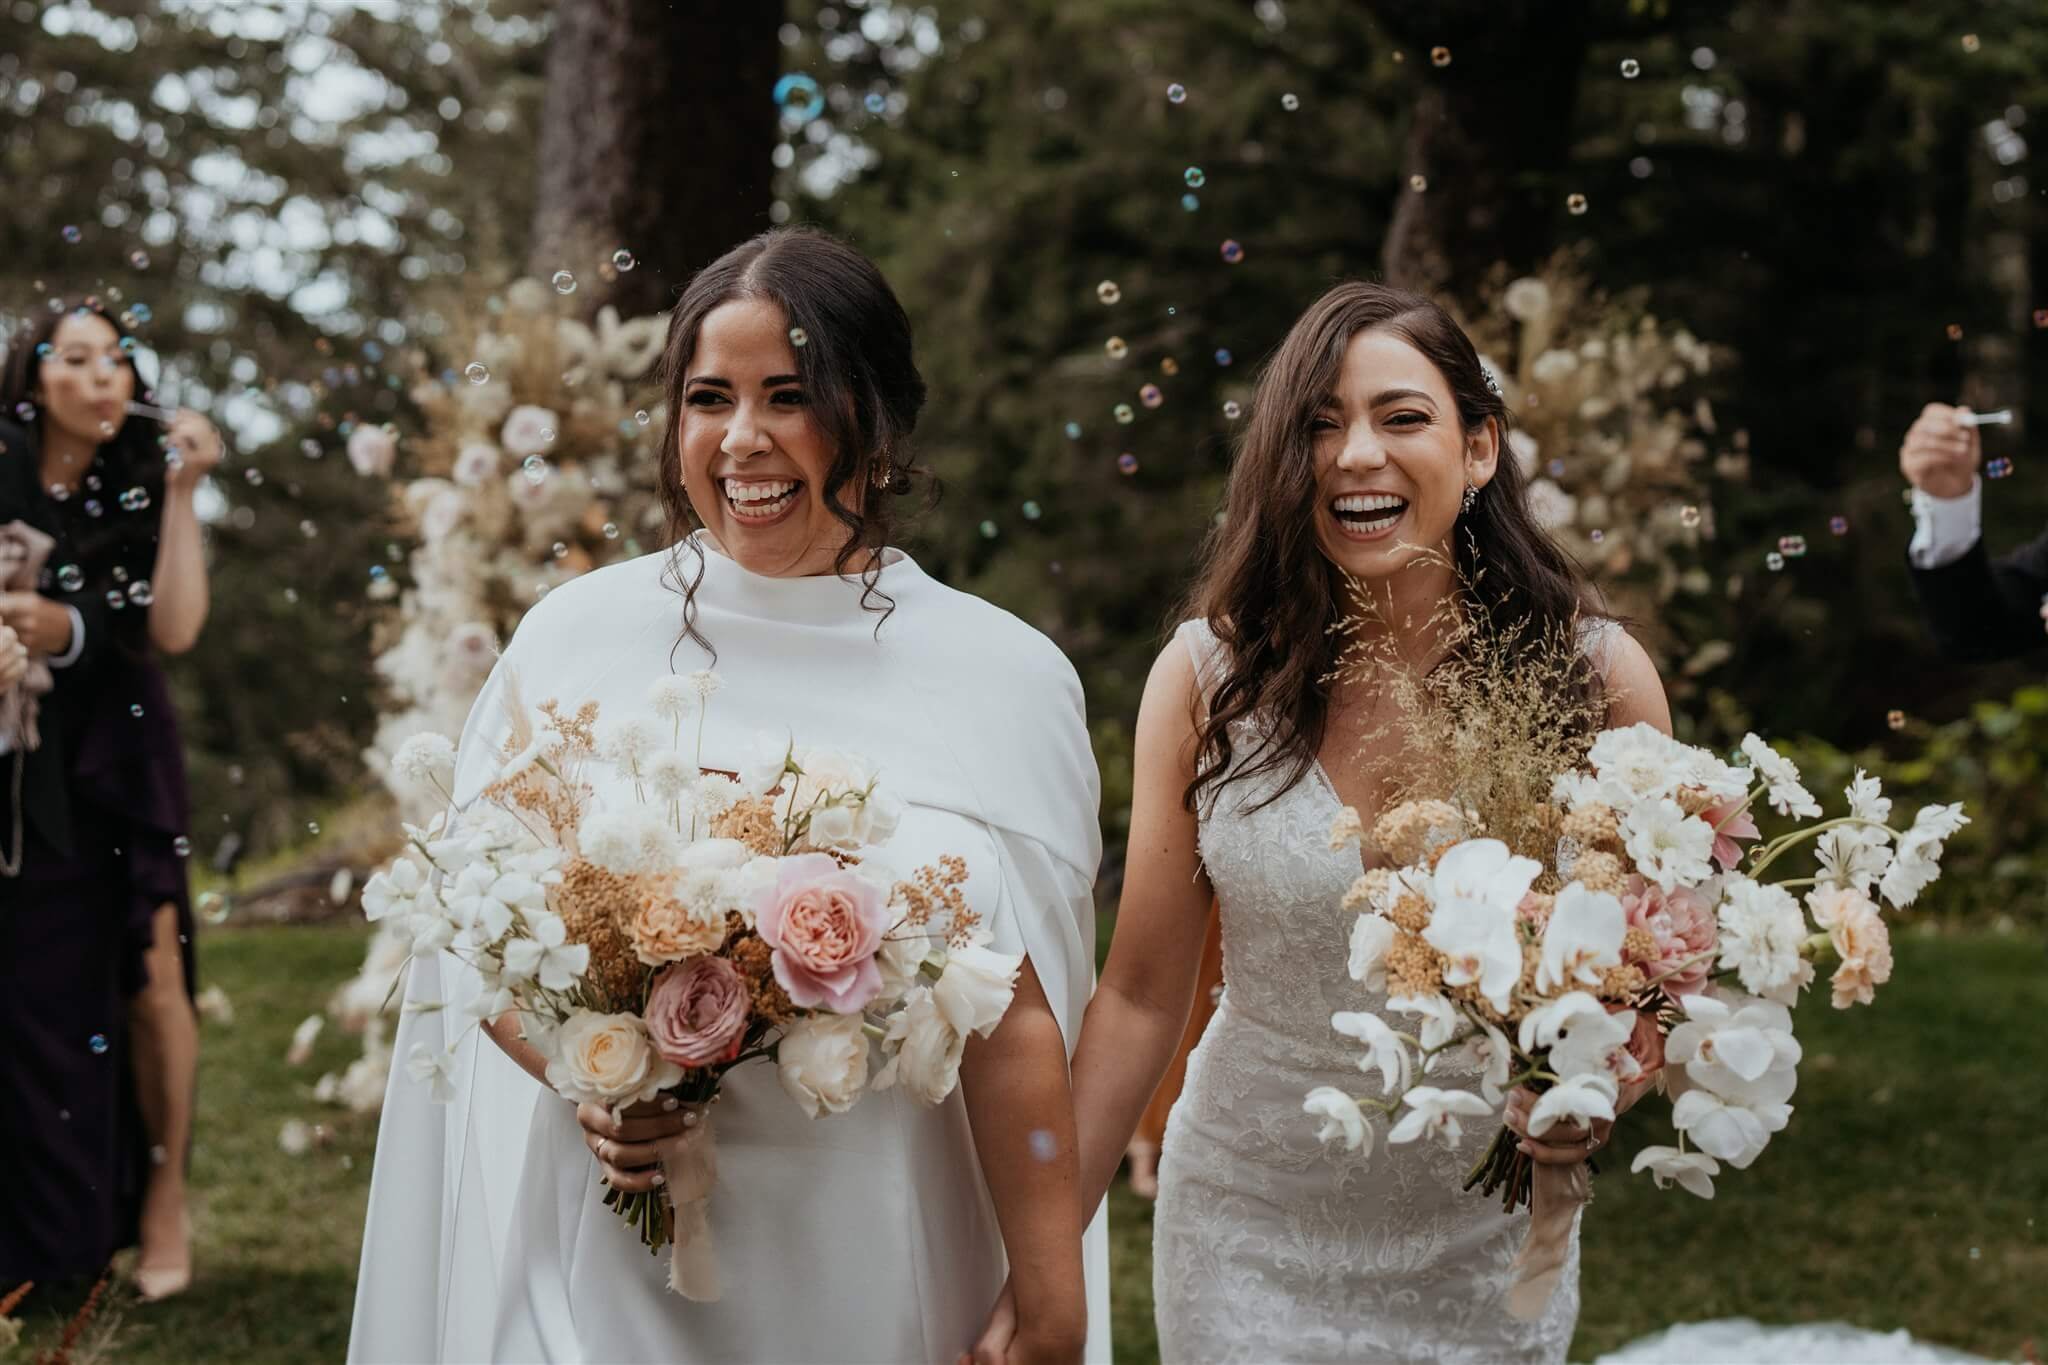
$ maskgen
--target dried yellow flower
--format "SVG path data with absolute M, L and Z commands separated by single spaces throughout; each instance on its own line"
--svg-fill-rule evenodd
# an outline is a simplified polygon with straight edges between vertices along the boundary
M 579 858 L 571 861 L 563 870 L 563 881 L 549 890 L 550 905 L 563 920 L 569 941 L 590 947 L 590 962 L 583 981 L 608 1011 L 637 1005 L 646 970 L 619 924 L 620 915 L 634 906 L 641 891 L 634 879 L 623 877 Z
M 1657 954 L 1656 940 L 1649 930 L 1638 924 L 1627 928 L 1623 939 L 1621 950 L 1623 961 L 1627 963 L 1640 963 L 1654 960 Z
M 783 851 L 783 833 L 771 801 L 766 798 L 749 798 L 734 805 L 713 819 L 711 833 L 717 837 L 737 840 L 758 856 L 780 856 Z
M 1389 915 L 1399 929 L 1412 934 L 1418 934 L 1429 924 L 1431 912 L 1427 901 L 1418 894 L 1409 891 L 1397 899 Z
M 1582 883 L 1587 889 L 1619 896 L 1627 890 L 1627 882 L 1624 866 L 1619 858 L 1610 853 L 1596 851 L 1581 855 L 1572 870 L 1572 879 Z
M 1438 994 L 1444 990 L 1442 974 L 1445 961 L 1444 956 L 1425 942 L 1418 934 L 1404 930 L 1396 935 L 1385 956 L 1389 996 Z
M 1604 852 L 1618 855 L 1624 850 L 1616 814 L 1610 806 L 1596 804 L 1583 807 L 1564 816 L 1561 828 L 1562 837 L 1574 840 L 1583 852 Z
M 1372 843 L 1388 861 L 1405 866 L 1422 862 L 1454 843 L 1469 836 L 1472 831 L 1464 814 L 1447 802 L 1434 799 L 1402 802 L 1380 816 L 1373 826 Z

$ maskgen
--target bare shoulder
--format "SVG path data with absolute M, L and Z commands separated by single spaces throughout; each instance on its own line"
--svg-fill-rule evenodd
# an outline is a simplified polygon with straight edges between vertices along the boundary
M 1151 667 L 1141 700 L 1136 735 L 1137 758 L 1141 766 L 1191 770 L 1192 748 L 1199 708 L 1200 683 L 1195 661 L 1184 638 L 1178 633 L 1167 641 Z
M 1618 624 L 1608 623 L 1588 652 L 1602 678 L 1610 697 L 1607 722 L 1610 727 L 1621 727 L 1645 722 L 1668 734 L 1672 728 L 1668 701 L 1656 665 L 1640 642 Z

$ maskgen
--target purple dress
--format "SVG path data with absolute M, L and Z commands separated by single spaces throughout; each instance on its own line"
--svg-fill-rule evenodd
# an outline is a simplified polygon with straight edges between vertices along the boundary
M 161 460 L 125 459 L 122 439 L 103 447 L 85 488 L 61 502 L 41 489 L 34 441 L 22 428 L 0 421 L 0 523 L 24 519 L 57 538 L 42 592 L 77 609 L 85 622 L 85 652 L 41 701 L 42 745 L 32 753 L 0 755 L 0 834 L 22 829 L 20 875 L 0 878 L 0 1171 L 0 1291 L 22 1281 L 95 1276 L 119 1248 L 134 1244 L 151 1143 L 136 1106 L 127 1017 L 130 996 L 144 984 L 154 911 L 166 902 L 177 907 L 186 991 L 193 990 L 192 920 L 183 854 L 188 817 L 183 760 L 165 679 L 147 647 L 146 607 L 131 586 L 152 572 L 161 494 Z M 117 494 L 137 484 L 149 488 L 148 504 L 129 511 Z

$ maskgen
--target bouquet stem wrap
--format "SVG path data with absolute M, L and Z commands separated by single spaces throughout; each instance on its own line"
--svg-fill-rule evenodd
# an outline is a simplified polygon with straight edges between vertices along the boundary
M 669 1289 L 694 1302 L 717 1302 L 723 1295 L 708 1215 L 711 1191 L 716 1180 L 716 1150 L 709 1106 L 699 1109 L 700 1120 L 669 1148 L 662 1161 L 672 1226 Z
M 1543 1315 L 1561 1278 L 1571 1250 L 1571 1240 L 1576 1214 L 1591 1198 L 1589 1165 L 1582 1161 L 1565 1166 L 1534 1163 L 1532 1173 L 1530 1229 L 1512 1268 L 1515 1275 L 1508 1294 L 1508 1311 L 1519 1321 L 1534 1321 Z

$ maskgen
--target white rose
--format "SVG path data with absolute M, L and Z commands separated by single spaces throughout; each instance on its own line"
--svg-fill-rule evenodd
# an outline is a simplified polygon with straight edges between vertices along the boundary
M 866 802 L 864 808 L 868 824 L 866 844 L 885 844 L 894 834 L 899 826 L 903 810 L 903 803 L 893 795 L 878 791 Z
M 801 1018 L 790 1026 L 777 1048 L 778 1074 L 786 1094 L 814 1120 L 822 1112 L 843 1113 L 854 1105 L 867 1081 L 869 1048 L 860 1016 L 820 1015 Z
M 556 1031 L 546 1073 L 547 1082 L 569 1100 L 621 1106 L 653 1099 L 661 1090 L 682 1080 L 682 1070 L 655 1053 L 641 1019 L 631 1014 L 602 1014 L 587 1011 L 574 1014 Z
M 953 1030 L 964 1038 L 970 1032 L 987 1037 L 999 1023 L 1011 1002 L 1022 957 L 995 952 L 978 944 L 950 950 L 940 979 L 932 991 L 935 1003 Z
M 486 442 L 473 441 L 464 445 L 458 453 L 451 472 L 452 478 L 457 484 L 467 487 L 481 487 L 496 475 L 500 466 L 500 453 L 496 447 Z
M 920 987 L 911 992 L 903 1009 L 891 1017 L 883 1047 L 896 1049 L 873 1087 L 885 1091 L 900 1082 L 913 1099 L 932 1106 L 942 1102 L 956 1086 L 965 1041 L 942 1014 L 931 989 Z
M 779 784 L 784 774 L 791 746 L 787 738 L 764 733 L 756 736 L 748 753 L 739 766 L 740 787 L 750 796 L 766 796 Z
M 859 846 L 859 827 L 854 807 L 847 805 L 830 805 L 818 809 L 812 814 L 807 833 L 807 841 L 812 847 L 850 849 Z
M 427 503 L 420 517 L 421 534 L 428 542 L 437 542 L 446 539 L 461 522 L 466 506 L 463 495 L 454 488 L 443 488 L 436 492 Z
M 501 432 L 501 442 L 505 450 L 515 457 L 543 453 L 551 443 L 547 436 L 559 428 L 559 418 L 550 410 L 532 405 L 520 405 L 511 411 Z
M 875 958 L 884 982 L 881 1000 L 897 1000 L 918 982 L 920 967 L 932 949 L 930 936 L 904 926 L 885 936 Z

